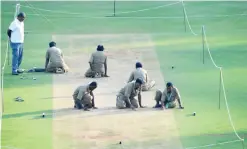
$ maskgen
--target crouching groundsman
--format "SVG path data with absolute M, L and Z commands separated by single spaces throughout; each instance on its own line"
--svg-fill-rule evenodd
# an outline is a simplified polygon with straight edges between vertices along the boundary
M 163 93 L 159 90 L 156 91 L 155 100 L 156 100 L 156 104 L 154 108 L 163 108 L 161 109 L 167 108 L 165 109 L 171 108 L 175 108 L 177 104 L 178 101 L 179 107 L 179 108 L 183 109 L 184 107 L 182 106 L 181 99 L 178 89 L 176 87 L 175 88 L 171 82 L 169 82 L 166 84 L 166 88 L 163 92 Z
M 103 45 L 98 45 L 97 50 L 96 52 L 92 53 L 89 63 L 90 68 L 89 68 L 85 74 L 85 77 L 91 77 L 89 78 L 100 77 L 108 77 L 107 72 L 107 57 L 104 52 L 104 48 Z
M 46 53 L 46 57 L 45 68 L 46 72 L 57 73 L 63 73 L 68 72 L 69 69 L 64 60 L 62 52 L 59 48 L 56 47 L 56 43 L 54 42 L 50 42 L 49 45 L 49 47 Z
M 97 88 L 97 83 L 95 82 L 91 82 L 90 84 L 77 87 L 77 88 L 74 92 L 73 96 L 74 102 L 74 108 L 81 109 L 85 109 L 83 110 L 87 111 L 92 108 L 96 109 L 94 101 L 94 97 L 93 90 Z
M 142 64 L 139 62 L 137 62 L 136 65 L 136 69 L 133 71 L 132 72 L 129 78 L 128 82 L 130 82 L 137 79 L 138 78 L 142 79 L 143 81 L 142 87 L 142 91 L 147 91 L 151 89 L 151 88 L 155 86 L 155 81 L 151 80 L 150 79 L 146 70 L 142 68 Z
M 143 108 L 141 101 L 141 86 L 143 82 L 142 80 L 138 78 L 138 79 L 135 80 L 126 84 L 120 91 L 117 96 L 116 103 L 116 107 L 120 109 L 128 108 L 132 108 L 134 111 L 136 107 L 137 108 L 138 108 L 138 104 L 136 99 L 133 97 L 138 96 L 139 107 Z

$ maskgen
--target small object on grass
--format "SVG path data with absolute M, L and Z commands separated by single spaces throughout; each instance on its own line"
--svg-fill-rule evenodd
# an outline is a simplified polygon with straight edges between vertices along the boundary
M 120 144 L 122 144 L 121 140 L 119 143 Z
M 193 116 L 196 116 L 196 112 L 193 112 Z
M 29 69 L 27 72 L 29 73 L 34 72 L 36 71 L 33 69 Z
M 15 101 L 19 102 L 23 102 L 24 101 L 21 97 L 17 97 L 16 96 Z
M 20 79 L 24 79 L 23 75 L 22 77 L 21 75 Z
M 174 66 L 172 66 L 172 69 L 174 69 Z
M 45 117 L 45 113 L 43 113 L 42 115 L 43 119 Z
M 36 80 L 35 76 L 34 78 L 33 76 L 33 80 Z

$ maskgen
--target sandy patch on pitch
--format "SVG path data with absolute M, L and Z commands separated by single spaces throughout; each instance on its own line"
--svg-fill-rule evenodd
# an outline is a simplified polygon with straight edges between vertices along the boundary
M 54 75 L 53 82 L 53 100 L 54 116 L 53 127 L 54 141 L 53 139 L 54 149 L 66 149 L 72 148 L 77 149 L 81 148 L 94 149 L 101 149 L 107 146 L 110 148 L 120 148 L 114 145 L 121 140 L 125 143 L 128 149 L 148 148 L 177 149 L 181 148 L 174 118 L 171 110 L 165 112 L 155 110 L 151 108 L 141 109 L 137 111 L 115 109 L 116 94 L 124 85 L 128 78 L 130 73 L 134 68 L 135 62 L 138 60 L 144 63 L 144 68 L 148 70 L 150 77 L 154 79 L 157 83 L 156 87 L 151 91 L 143 93 L 143 105 L 151 107 L 155 104 L 153 100 L 155 89 L 163 89 L 164 85 L 162 76 L 154 49 L 154 44 L 148 35 L 142 35 L 142 36 L 126 34 L 119 34 L 113 35 L 107 35 L 61 35 L 53 36 L 53 38 L 58 44 L 62 43 L 60 47 L 63 51 L 67 63 L 70 68 L 70 72 L 65 75 Z M 97 80 L 99 87 L 95 91 L 96 105 L 100 109 L 88 112 L 74 110 L 72 96 L 74 89 L 78 86 L 89 82 L 93 80 Z M 84 78 L 84 74 L 88 67 L 88 61 L 91 53 L 98 44 L 102 44 L 106 47 L 106 52 L 108 56 L 109 78 L 90 79 Z

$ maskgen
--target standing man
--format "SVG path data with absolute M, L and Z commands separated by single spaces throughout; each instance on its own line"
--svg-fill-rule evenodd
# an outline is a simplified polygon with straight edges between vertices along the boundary
M 94 98 L 93 90 L 97 88 L 97 82 L 91 82 L 91 83 L 87 85 L 83 85 L 78 87 L 77 88 L 74 92 L 73 96 L 74 102 L 74 108 L 80 109 L 84 109 L 86 111 L 90 111 L 88 110 L 92 108 L 97 109 L 97 107 L 95 107 Z
M 169 82 L 166 84 L 166 88 L 163 92 L 163 94 L 160 90 L 156 91 L 155 99 L 156 103 L 156 104 L 154 108 L 160 108 L 160 106 L 163 110 L 164 108 L 168 109 L 171 108 L 175 108 L 177 104 L 178 101 L 179 107 L 181 109 L 185 108 L 182 106 L 181 99 L 178 89 L 176 87 L 175 88 L 171 82 Z
M 96 52 L 92 53 L 89 63 L 90 68 L 89 68 L 85 74 L 85 77 L 91 77 L 89 78 L 100 77 L 110 77 L 107 74 L 107 57 L 104 52 L 104 48 L 103 45 L 98 45 L 97 50 Z
M 135 80 L 126 84 L 120 91 L 117 96 L 116 103 L 116 107 L 120 109 L 128 108 L 132 108 L 134 111 L 137 107 L 138 109 L 138 104 L 136 99 L 133 97 L 138 96 L 139 107 L 144 108 L 142 105 L 141 98 L 141 86 L 143 82 L 142 80 L 138 78 L 138 79 Z
M 142 68 L 142 64 L 139 62 L 137 62 L 136 65 L 136 69 L 133 71 L 132 72 L 129 78 L 128 82 L 130 82 L 137 79 L 138 78 L 142 79 L 143 81 L 142 87 L 142 91 L 147 91 L 151 89 L 151 88 L 155 86 L 155 81 L 151 80 L 150 79 L 146 70 Z
M 45 68 L 46 72 L 57 73 L 63 73 L 68 72 L 69 69 L 64 60 L 63 55 L 61 49 L 60 49 L 56 47 L 56 43 L 53 41 L 49 43 L 49 47 L 46 53 L 46 57 Z
M 24 21 L 26 16 L 25 13 L 21 12 L 17 15 L 17 18 L 11 23 L 7 32 L 8 37 L 10 38 L 10 43 L 12 50 L 12 75 L 18 75 L 18 74 L 23 72 L 24 71 L 19 68 L 21 64 L 23 56 L 23 52 L 24 34 Z

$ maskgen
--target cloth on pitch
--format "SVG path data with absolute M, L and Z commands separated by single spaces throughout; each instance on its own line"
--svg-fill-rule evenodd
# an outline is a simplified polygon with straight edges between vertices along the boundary
M 45 72 L 47 70 L 44 68 L 31 68 L 33 69 L 29 69 L 28 72 Z

